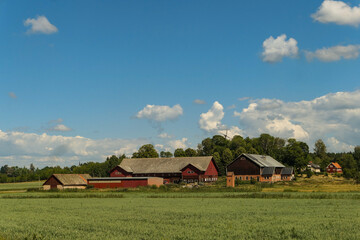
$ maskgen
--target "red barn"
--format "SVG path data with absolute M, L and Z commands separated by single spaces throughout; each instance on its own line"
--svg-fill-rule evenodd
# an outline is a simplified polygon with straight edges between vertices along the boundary
M 158 187 L 162 185 L 163 185 L 163 180 L 162 178 L 154 177 L 108 177 L 104 178 L 94 178 L 88 179 L 88 185 L 92 186 L 95 188 L 129 188 L 141 186 L 150 186 L 155 185 Z
M 342 173 L 342 169 L 340 165 L 338 163 L 334 162 L 330 163 L 326 168 L 326 172 L 329 173 Z
M 205 156 L 203 157 L 186 157 L 164 158 L 141 158 L 123 159 L 120 165 L 113 168 L 110 172 L 110 177 L 162 177 L 166 183 L 183 181 L 188 182 L 210 182 L 217 181 L 218 175 L 218 168 L 212 156 Z

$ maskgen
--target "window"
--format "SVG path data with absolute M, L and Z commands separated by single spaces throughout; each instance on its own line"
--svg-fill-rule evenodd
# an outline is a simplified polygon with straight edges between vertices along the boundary
M 240 175 L 239 180 L 242 180 L 242 177 Z
M 195 172 L 193 171 L 187 171 L 187 173 L 191 174 Z
M 246 176 L 246 180 L 248 180 L 248 176 Z

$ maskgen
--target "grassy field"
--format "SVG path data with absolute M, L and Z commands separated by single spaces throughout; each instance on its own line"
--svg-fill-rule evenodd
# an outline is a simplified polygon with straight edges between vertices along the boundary
M 219 181 L 218 186 L 196 189 L 190 189 L 177 187 L 156 189 L 150 188 L 111 190 L 99 190 L 93 189 L 78 191 L 41 192 L 35 191 L 27 192 L 23 190 L 39 187 L 39 182 L 28 183 L 0 184 L 0 240 L 9 239 L 360 239 L 360 188 L 352 181 L 334 177 L 313 176 L 312 178 L 299 178 L 296 182 L 267 185 L 241 185 L 236 188 L 224 188 Z
M 38 188 L 42 186 L 43 182 L 44 181 L 37 181 L 35 182 L 30 182 L 12 183 L 0 183 L 0 191 L 4 191 L 21 190 L 25 190 L 31 188 Z
M 358 193 L 230 193 L 218 192 L 200 193 L 128 192 L 66 192 L 62 193 L 31 193 L 3 194 L 0 198 L 0 235 L 6 239 L 157 239 L 360 239 L 360 197 Z M 328 199 L 306 199 L 319 194 L 326 195 Z M 13 199 L 5 198 L 12 195 Z

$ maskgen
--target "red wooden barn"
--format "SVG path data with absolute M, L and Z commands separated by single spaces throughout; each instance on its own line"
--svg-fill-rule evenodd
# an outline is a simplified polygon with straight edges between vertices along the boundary
M 163 178 L 153 177 L 107 177 L 105 178 L 94 178 L 88 179 L 88 185 L 90 185 L 94 187 L 95 188 L 129 188 L 141 186 L 150 186 L 155 185 L 158 187 L 163 184 Z
M 335 162 L 331 162 L 326 168 L 327 173 L 342 173 L 342 169 L 340 165 L 339 164 Z
M 141 158 L 123 159 L 120 165 L 113 168 L 110 172 L 110 177 L 159 177 L 163 178 L 165 183 L 185 181 L 186 182 L 210 182 L 217 181 L 218 175 L 218 168 L 212 156 L 204 156 L 202 157 L 186 157 L 164 158 Z

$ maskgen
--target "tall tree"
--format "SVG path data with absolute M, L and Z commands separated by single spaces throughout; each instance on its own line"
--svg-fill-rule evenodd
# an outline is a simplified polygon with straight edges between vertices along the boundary
M 174 156 L 177 157 L 185 157 L 186 156 L 185 151 L 181 148 L 177 148 L 174 152 Z
M 197 156 L 197 151 L 193 149 L 189 148 L 188 147 L 185 151 L 185 156 L 188 157 L 192 157 Z
M 132 158 L 158 158 L 159 156 L 158 152 L 156 150 L 152 144 L 147 144 L 142 146 L 141 146 L 138 151 L 138 152 L 133 153 Z
M 171 152 L 167 151 L 161 151 L 160 153 L 160 157 L 163 158 L 169 158 L 173 157 L 173 154 Z
M 222 170 L 221 175 L 225 175 L 226 173 L 226 169 L 227 165 L 233 161 L 233 156 L 231 150 L 228 148 L 226 148 L 223 152 L 221 160 L 222 167 L 221 170 Z

